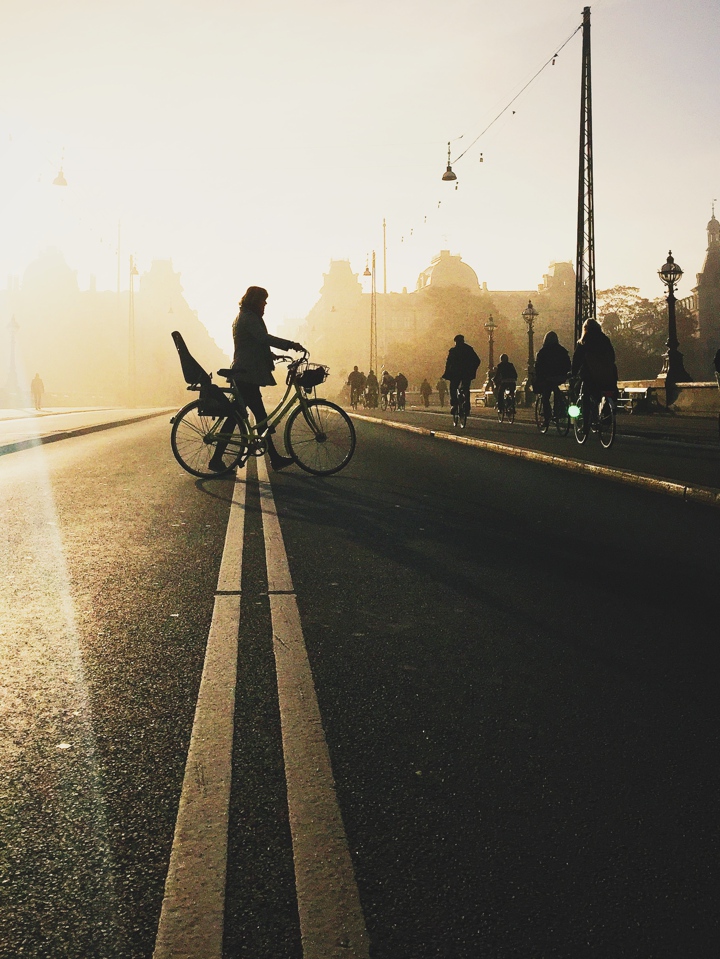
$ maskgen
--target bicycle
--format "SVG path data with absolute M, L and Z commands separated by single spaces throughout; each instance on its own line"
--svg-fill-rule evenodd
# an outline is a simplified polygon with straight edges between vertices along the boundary
M 510 424 L 514 423 L 516 410 L 514 390 L 510 386 L 502 385 L 498 396 L 497 413 L 498 422 L 502 423 L 505 419 Z
M 405 411 L 406 405 L 405 407 L 406 399 L 405 389 L 397 392 L 397 411 Z
M 549 421 L 545 417 L 541 393 L 536 394 L 535 410 L 535 419 L 538 430 L 543 434 L 547 433 L 551 423 L 554 423 L 559 435 L 564 436 L 568 434 L 570 426 L 570 419 L 568 411 L 569 405 L 567 397 L 564 393 L 558 390 L 554 394 Z
M 381 392 L 380 401 L 381 410 L 386 410 L 389 408 L 391 411 L 396 409 L 396 396 L 394 390 L 389 390 L 386 392 Z
M 469 393 L 466 387 L 462 385 L 458 387 L 456 403 L 452 409 L 453 425 L 456 427 L 465 428 L 470 410 L 470 406 Z
M 356 410 L 357 409 L 361 394 L 361 390 L 354 386 L 351 390 L 350 402 L 352 409 Z
M 616 433 L 616 415 L 613 391 L 607 391 L 602 394 L 600 400 L 596 401 L 590 396 L 584 396 L 582 385 L 574 408 L 577 412 L 573 419 L 573 424 L 575 439 L 579 445 L 584 445 L 590 432 L 597 432 L 602 446 L 607 449 L 611 447 L 614 441 Z
M 233 383 L 231 370 L 219 370 L 218 374 L 228 380 L 228 386 L 222 387 L 212 383 L 212 378 L 190 354 L 180 334 L 174 331 L 173 336 L 188 389 L 200 392 L 199 398 L 184 406 L 171 419 L 171 449 L 178 463 L 189 473 L 202 478 L 225 476 L 246 463 L 250 456 L 263 456 L 267 449 L 267 439 L 285 417 L 284 443 L 288 453 L 300 468 L 315 475 L 332 475 L 347 466 L 355 452 L 356 436 L 354 425 L 345 411 L 335 404 L 315 396 L 316 388 L 328 377 L 327 367 L 309 363 L 307 351 L 295 361 L 285 356 L 274 356 L 275 361 L 288 362 L 285 395 L 265 419 L 251 426 L 241 394 Z M 225 466 L 223 470 L 210 469 L 209 461 L 220 458 Z

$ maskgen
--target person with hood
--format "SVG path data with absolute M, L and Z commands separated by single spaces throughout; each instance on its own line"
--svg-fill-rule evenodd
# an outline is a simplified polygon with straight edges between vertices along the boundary
M 267 290 L 252 285 L 247 290 L 239 304 L 240 310 L 233 324 L 234 356 L 232 366 L 233 379 L 244 402 L 254 415 L 257 424 L 268 417 L 259 388 L 277 384 L 273 376 L 274 365 L 271 345 L 282 350 L 305 351 L 301 344 L 269 334 L 263 318 L 268 297 Z M 267 435 L 267 449 L 273 470 L 281 470 L 293 462 L 292 458 L 280 455 L 275 446 L 271 435 Z M 227 469 L 221 458 L 225 449 L 219 443 L 209 463 L 210 468 L 219 472 Z
M 573 355 L 571 373 L 580 379 L 584 396 L 599 404 L 604 392 L 617 396 L 618 373 L 615 361 L 615 351 L 609 338 L 603 331 L 599 321 L 589 317 L 583 324 L 581 336 L 577 344 Z
M 556 331 L 548 331 L 544 338 L 542 348 L 538 351 L 535 361 L 535 391 L 541 394 L 543 414 L 546 424 L 550 422 L 551 416 L 551 395 L 558 409 L 562 401 L 560 385 L 566 382 L 571 369 L 571 359 L 567 350 L 560 345 Z
M 457 402 L 458 392 L 461 388 L 465 390 L 467 408 L 464 412 L 469 414 L 470 387 L 477 374 L 481 361 L 474 349 L 466 343 L 462 334 L 458 334 L 454 338 L 455 346 L 449 350 L 442 379 L 449 380 L 451 409 L 453 414 L 457 413 Z
M 397 410 L 405 410 L 406 392 L 408 385 L 408 381 L 402 372 L 398 372 L 395 378 L 397 401 Z
M 507 389 L 513 397 L 515 394 L 518 375 L 515 366 L 509 360 L 508 354 L 503 353 L 495 370 L 493 377 L 493 383 L 496 389 L 497 405 L 499 411 L 503 412 L 505 401 L 505 393 Z

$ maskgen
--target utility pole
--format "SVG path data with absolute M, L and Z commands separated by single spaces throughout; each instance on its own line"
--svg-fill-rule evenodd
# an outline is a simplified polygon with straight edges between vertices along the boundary
M 596 319 L 596 303 L 593 180 L 592 137 L 591 45 L 590 24 L 590 7 L 584 7 L 583 14 L 582 73 L 581 92 L 577 233 L 576 257 L 575 340 L 579 339 L 584 321 L 589 318 Z
M 387 272 L 386 239 L 386 221 L 383 217 L 383 294 L 387 294 Z
M 374 249 L 372 255 L 371 286 L 371 307 L 370 330 L 370 368 L 377 376 L 377 331 L 376 286 L 376 257 Z

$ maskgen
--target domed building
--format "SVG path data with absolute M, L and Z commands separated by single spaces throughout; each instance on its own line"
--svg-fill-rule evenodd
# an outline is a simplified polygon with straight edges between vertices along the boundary
M 433 259 L 429 267 L 419 274 L 416 289 L 420 291 L 430 287 L 456 287 L 480 293 L 480 284 L 476 273 L 470 266 L 462 261 L 462 257 L 458 255 L 451 255 L 449 250 L 441 250 L 438 256 Z

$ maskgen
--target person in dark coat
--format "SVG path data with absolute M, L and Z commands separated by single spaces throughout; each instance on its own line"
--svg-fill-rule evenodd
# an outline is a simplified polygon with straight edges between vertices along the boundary
M 304 352 L 304 347 L 299 343 L 269 334 L 263 318 L 269 293 L 263 288 L 250 286 L 240 302 L 240 311 L 233 324 L 234 357 L 232 365 L 233 379 L 247 407 L 252 411 L 257 424 L 266 419 L 267 415 L 260 390 L 262 386 L 277 385 L 273 375 L 274 365 L 271 346 L 284 350 Z M 267 448 L 272 468 L 279 471 L 294 461 L 289 457 L 283 456 L 278 452 L 270 435 L 267 435 Z M 223 450 L 219 444 L 209 463 L 210 468 L 219 471 L 227 469 L 222 460 Z
M 583 388 L 583 394 L 598 404 L 604 393 L 617 394 L 618 373 L 615 361 L 615 352 L 611 342 L 598 321 L 589 317 L 583 324 L 582 333 L 574 352 L 572 362 L 572 375 L 579 377 Z
M 429 407 L 429 398 L 433 391 L 431 386 L 427 378 L 424 378 L 420 386 L 419 391 L 423 399 L 424 405 L 426 408 Z
M 459 389 L 463 387 L 466 391 L 468 409 L 465 411 L 469 413 L 469 400 L 471 383 L 475 379 L 481 360 L 473 348 L 465 342 L 463 335 L 459 334 L 454 337 L 455 346 L 449 350 L 442 379 L 449 380 L 451 408 L 454 415 L 457 411 L 457 398 Z
M 508 390 L 513 397 L 515 394 L 518 375 L 515 366 L 509 360 L 508 354 L 502 353 L 493 375 L 493 383 L 496 389 L 497 405 L 500 411 L 504 410 L 505 398 L 505 391 Z
M 438 381 L 436 385 L 436 389 L 438 393 L 438 397 L 440 406 L 444 408 L 445 397 L 447 394 L 448 389 L 444 379 L 441 377 Z
M 406 392 L 408 385 L 408 381 L 404 374 L 399 371 L 395 378 L 397 398 L 397 410 L 405 410 Z
M 571 360 L 568 351 L 560 345 L 557 334 L 553 331 L 548 331 L 544 338 L 542 348 L 538 351 L 535 361 L 535 390 L 542 395 L 542 405 L 545 422 L 549 423 L 551 416 L 551 395 L 554 395 L 554 402 L 559 405 L 562 401 L 560 385 L 566 382 L 571 369 Z

